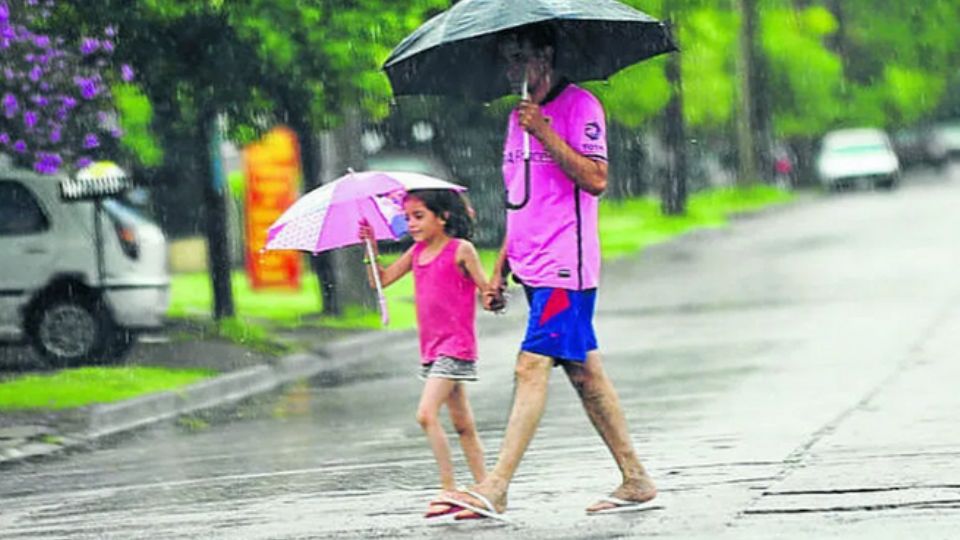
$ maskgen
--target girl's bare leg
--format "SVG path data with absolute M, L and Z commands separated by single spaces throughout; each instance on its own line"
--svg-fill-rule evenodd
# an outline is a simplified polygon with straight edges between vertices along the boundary
M 455 381 L 439 378 L 428 378 L 424 385 L 416 417 L 425 433 L 438 465 L 442 490 L 447 491 L 455 491 L 456 485 L 449 445 L 439 418 L 439 410 L 442 404 L 447 401 L 455 386 Z
M 463 383 L 456 382 L 447 402 L 451 420 L 459 436 L 460 444 L 476 484 L 482 482 L 486 476 L 486 469 L 484 461 L 484 451 L 477 432 L 473 415 L 466 393 L 466 388 Z

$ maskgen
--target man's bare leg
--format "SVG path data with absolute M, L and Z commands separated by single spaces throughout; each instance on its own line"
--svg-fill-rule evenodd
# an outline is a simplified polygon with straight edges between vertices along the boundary
M 587 356 L 587 361 L 582 365 L 571 362 L 564 362 L 563 366 L 571 382 L 578 393 L 589 418 L 612 454 L 622 474 L 622 483 L 611 495 L 617 498 L 630 501 L 645 502 L 654 498 L 657 493 L 655 485 L 648 475 L 639 460 L 630 438 L 625 416 L 615 389 L 606 374 L 598 351 L 590 351 Z M 601 501 L 587 508 L 588 512 L 614 507 L 613 503 Z
M 524 454 L 537 429 L 545 407 L 549 377 L 553 362 L 551 358 L 527 352 L 521 352 L 518 357 L 515 372 L 516 379 L 513 405 L 499 453 L 497 463 L 484 480 L 470 489 L 486 497 L 493 503 L 496 512 L 503 512 L 507 504 L 507 493 L 509 485 Z M 483 503 L 467 494 L 459 493 L 457 498 L 472 505 L 482 507 Z M 465 510 L 456 517 L 466 517 L 471 511 Z

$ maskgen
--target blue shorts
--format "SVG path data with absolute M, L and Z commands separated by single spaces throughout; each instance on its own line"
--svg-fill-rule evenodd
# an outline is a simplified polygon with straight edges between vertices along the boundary
M 523 286 L 530 308 L 528 324 L 521 350 L 552 358 L 556 361 L 572 361 L 582 363 L 586 361 L 587 353 L 598 348 L 593 322 L 596 299 L 596 289 L 577 291 L 546 287 L 538 288 Z

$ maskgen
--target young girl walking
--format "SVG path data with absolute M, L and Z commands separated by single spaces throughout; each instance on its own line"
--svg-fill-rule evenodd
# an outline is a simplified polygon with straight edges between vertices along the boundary
M 472 216 L 462 196 L 452 190 L 418 190 L 409 192 L 403 203 L 409 232 L 415 244 L 386 269 L 381 268 L 376 255 L 368 269 L 368 277 L 373 288 L 373 271 L 378 271 L 383 287 L 388 286 L 409 272 L 413 271 L 421 357 L 419 376 L 424 382 L 416 417 L 427 437 L 439 468 L 441 493 L 428 507 L 425 517 L 430 518 L 458 512 L 460 508 L 438 498 L 451 496 L 457 487 L 449 445 L 439 418 L 439 410 L 445 403 L 474 480 L 479 483 L 486 475 L 483 450 L 477 432 L 463 381 L 477 381 L 476 290 L 485 291 L 488 283 L 475 248 L 469 240 L 473 230 Z M 360 234 L 362 240 L 373 239 L 370 224 L 362 223 Z

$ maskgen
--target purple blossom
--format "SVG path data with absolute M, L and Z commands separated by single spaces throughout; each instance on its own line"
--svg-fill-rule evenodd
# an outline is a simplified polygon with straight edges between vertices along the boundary
M 38 117 L 36 111 L 24 111 L 23 119 L 24 117 L 24 124 L 28 131 L 33 129 L 37 122 Z
M 8 67 L 4 69 L 4 76 L 7 80 L 11 80 L 15 78 L 16 74 L 15 73 L 11 68 Z
M 65 95 L 61 97 L 62 105 L 65 110 L 69 110 L 77 106 L 77 100 L 71 96 Z
M 5 132 L 0 132 L 0 141 L 3 145 L 7 145 L 9 144 L 11 139 L 9 134 Z
M 4 109 L 4 113 L 7 118 L 13 118 L 17 111 L 19 107 L 18 102 L 15 96 L 8 92 L 3 96 L 2 104 Z
M 56 126 L 50 131 L 49 138 L 50 142 L 56 144 L 62 140 L 62 132 L 60 126 Z
M 22 140 L 17 140 L 13 145 L 13 149 L 18 153 L 24 153 L 27 151 L 27 147 L 26 143 Z
M 110 135 L 114 138 L 117 139 L 121 138 L 124 134 L 123 130 L 118 127 L 114 127 L 109 130 Z
M 100 48 L 101 44 L 96 38 L 83 38 L 81 42 L 80 50 L 83 55 L 86 56 L 94 53 Z
M 80 169 L 84 168 L 92 164 L 94 162 L 89 157 L 81 156 L 76 162 L 76 168 Z
M 48 105 L 49 101 L 45 96 L 38 94 L 31 96 L 31 101 L 38 106 L 41 107 Z
M 39 174 L 52 174 L 56 173 L 62 164 L 63 161 L 60 155 L 55 153 L 37 152 L 34 168 Z
M 113 42 L 108 40 L 105 40 L 101 42 L 101 47 L 103 51 L 107 53 L 111 53 L 115 50 L 115 46 Z
M 9 20 L 9 14 L 10 14 L 8 5 L 6 3 L 0 2 L 0 25 L 6 25 Z
M 107 26 L 104 31 L 105 35 L 112 38 L 115 37 L 117 32 L 116 27 L 111 25 L 112 26 Z
M 49 37 L 44 35 L 38 35 L 34 37 L 33 41 L 35 46 L 42 49 L 46 49 L 50 47 L 51 42 Z
M 89 133 L 85 135 L 83 142 L 83 148 L 87 149 L 91 149 L 96 148 L 100 146 L 99 140 L 95 134 Z
M 95 78 L 89 78 L 78 77 L 74 80 L 81 92 L 82 97 L 87 100 L 91 100 L 97 96 L 100 92 L 100 89 Z
M 121 77 L 124 82 L 131 82 L 134 78 L 135 74 L 133 68 L 128 64 L 123 64 L 121 67 Z

